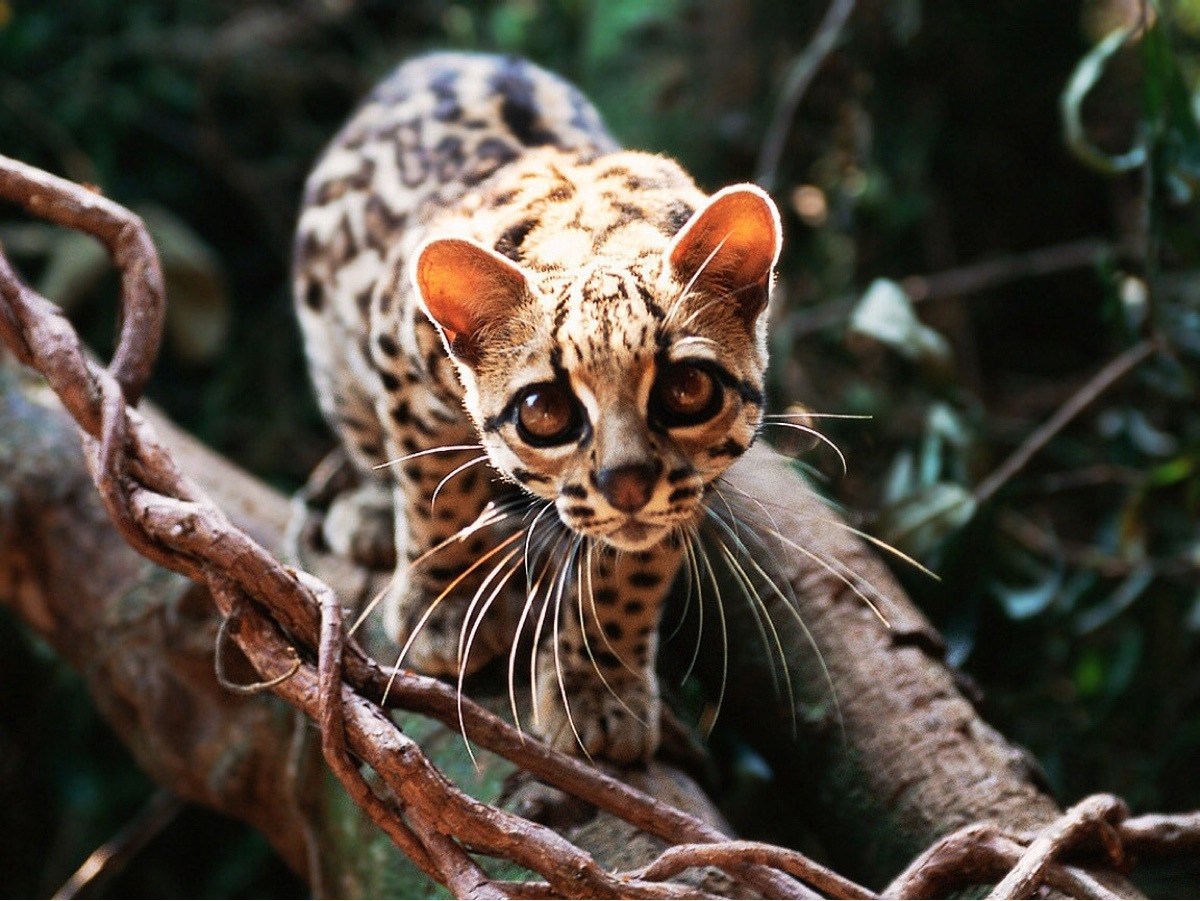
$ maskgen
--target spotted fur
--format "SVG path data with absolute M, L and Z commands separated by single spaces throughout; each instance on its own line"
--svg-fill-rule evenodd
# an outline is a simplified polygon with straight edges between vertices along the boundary
M 658 743 L 658 696 L 653 667 L 660 609 L 714 481 L 753 441 L 761 421 L 765 343 L 763 314 L 779 249 L 779 215 L 763 192 L 744 184 L 707 196 L 674 160 L 618 148 L 592 106 L 571 85 L 519 59 L 443 53 L 408 61 L 377 87 L 325 152 L 307 183 L 295 250 L 294 295 L 320 405 L 363 477 L 363 487 L 334 503 L 325 530 L 333 547 L 377 564 L 395 547 L 396 575 L 387 603 L 388 627 L 416 667 L 440 675 L 474 668 L 513 646 L 513 628 L 540 633 L 534 691 L 538 731 L 557 747 L 626 763 L 649 758 Z M 514 492 L 534 503 L 524 518 L 489 507 Z M 565 425 L 548 439 L 529 428 Z

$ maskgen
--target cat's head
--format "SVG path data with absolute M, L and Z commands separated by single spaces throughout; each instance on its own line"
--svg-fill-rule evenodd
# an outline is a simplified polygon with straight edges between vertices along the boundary
M 767 195 L 752 185 L 730 187 L 710 197 L 676 233 L 624 256 L 602 256 L 565 271 L 531 270 L 474 241 L 446 237 L 425 242 L 414 257 L 413 276 L 429 317 L 437 325 L 465 388 L 464 401 L 494 467 L 531 493 L 554 503 L 561 520 L 571 529 L 625 550 L 646 550 L 676 528 L 696 521 L 707 489 L 752 442 L 761 423 L 766 355 L 764 315 L 781 241 L 779 215 Z

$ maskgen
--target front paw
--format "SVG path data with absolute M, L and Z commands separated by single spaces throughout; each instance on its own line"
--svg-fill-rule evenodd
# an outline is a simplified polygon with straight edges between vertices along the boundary
M 322 535 L 326 543 L 335 553 L 368 567 L 385 570 L 394 566 L 396 558 L 393 519 L 393 503 L 391 490 L 371 482 L 337 495 L 330 504 L 323 521 Z
M 454 676 L 476 672 L 508 647 L 509 630 L 506 613 L 498 601 L 485 611 L 482 602 L 472 604 L 472 598 L 454 594 L 439 598 L 440 592 L 415 583 L 398 574 L 385 599 L 385 627 L 389 635 L 402 650 L 400 665 L 431 676 Z
M 607 685 L 587 661 L 584 669 L 559 673 L 555 666 L 552 654 L 546 652 L 539 668 L 537 691 L 538 732 L 553 748 L 575 756 L 582 755 L 623 765 L 648 762 L 658 748 L 660 735 L 660 705 L 654 671 L 635 674 L 624 671 L 605 674 Z

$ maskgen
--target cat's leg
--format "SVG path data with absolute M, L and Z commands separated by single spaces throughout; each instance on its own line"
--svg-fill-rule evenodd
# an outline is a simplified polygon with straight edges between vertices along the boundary
M 353 339 L 353 327 L 338 315 L 338 281 L 322 270 L 298 272 L 295 286 L 298 316 L 305 343 L 305 351 L 321 412 L 337 435 L 354 474 L 348 488 L 343 488 L 329 501 L 321 526 L 323 540 L 334 552 L 376 569 L 388 569 L 395 565 L 392 505 L 392 479 L 383 466 L 387 460 L 385 436 L 369 388 L 371 374 L 359 342 Z
M 605 545 L 583 551 L 578 566 L 557 603 L 547 613 L 549 635 L 539 649 L 536 692 L 537 730 L 551 745 L 567 753 L 587 755 L 623 764 L 647 761 L 659 746 L 660 706 L 655 666 L 661 606 L 683 559 L 683 543 L 673 534 L 657 547 L 646 552 L 618 552 Z
M 513 517 L 493 502 L 492 474 L 473 430 L 456 421 L 433 422 L 434 414 L 413 399 L 393 405 L 388 414 L 393 421 L 397 461 L 391 465 L 394 481 L 396 570 L 385 600 L 385 629 L 405 652 L 401 664 L 431 675 L 453 675 L 478 669 L 508 646 L 510 612 L 505 584 L 520 575 L 512 547 L 520 542 L 503 543 L 508 532 L 503 526 Z

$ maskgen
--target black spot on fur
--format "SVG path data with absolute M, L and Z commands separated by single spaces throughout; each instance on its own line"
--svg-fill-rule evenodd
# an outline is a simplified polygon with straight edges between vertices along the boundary
M 436 99 L 433 115 L 438 121 L 447 122 L 457 121 L 462 116 L 462 108 L 458 101 L 457 95 L 454 89 L 459 74 L 451 68 L 437 72 L 428 84 Z
M 504 60 L 491 79 L 490 85 L 502 98 L 500 113 L 502 121 L 519 142 L 528 147 L 540 146 L 556 143 L 556 136 L 544 127 L 535 97 L 534 86 L 527 73 L 527 64 L 513 56 Z
M 644 605 L 641 601 L 633 600 L 625 603 L 623 609 L 625 614 L 629 616 L 637 616 L 644 612 Z
M 537 219 L 529 218 L 520 221 L 506 230 L 495 243 L 494 248 L 497 252 L 519 263 L 522 259 L 521 248 L 530 231 L 537 225 Z
M 588 491 L 584 486 L 572 483 L 564 485 L 560 490 L 560 493 L 565 496 L 580 499 L 586 499 L 588 496 Z
M 699 485 L 691 487 L 683 487 L 673 490 L 668 497 L 668 503 L 673 504 L 689 498 L 694 497 L 700 493 Z
M 674 469 L 667 473 L 667 481 L 672 484 L 687 478 L 693 475 L 695 471 L 693 467 L 689 464 Z
M 610 621 L 603 624 L 603 630 L 607 638 L 613 641 L 618 641 L 622 639 L 624 634 L 622 628 L 618 623 Z
M 380 380 L 386 390 L 390 392 L 394 392 L 400 388 L 401 382 L 399 378 L 391 372 L 384 370 L 379 370 Z
M 512 470 L 512 477 L 523 484 L 536 483 L 548 483 L 552 480 L 547 476 L 519 467 Z
M 571 505 L 565 508 L 564 513 L 569 516 L 581 518 L 591 517 L 595 515 L 595 511 L 591 506 L 585 505 Z
M 380 334 L 377 339 L 377 344 L 380 350 L 385 356 L 393 358 L 399 354 L 399 347 L 396 341 L 389 334 Z
M 657 586 L 661 580 L 660 576 L 656 573 L 645 571 L 639 571 L 629 574 L 628 580 L 631 585 L 641 588 L 652 588 Z
M 675 201 L 667 208 L 665 217 L 660 225 L 661 230 L 668 236 L 673 236 L 694 216 L 695 210 L 690 205 L 682 201 Z
M 304 292 L 304 302 L 307 307 L 315 312 L 319 312 L 323 309 L 324 303 L 324 296 L 321 287 L 316 281 L 309 282 Z
M 709 457 L 715 459 L 725 457 L 736 457 L 741 455 L 747 449 L 745 445 L 731 437 L 724 442 L 709 448 L 707 452 Z
M 491 175 L 502 166 L 514 160 L 519 154 L 517 149 L 502 139 L 494 137 L 489 137 L 479 143 L 475 151 L 475 164 L 461 175 L 461 181 L 468 187 L 476 185 Z
M 616 590 L 611 588 L 602 587 L 595 590 L 594 597 L 598 604 L 606 606 L 611 605 L 616 603 L 618 598 L 618 594 Z

